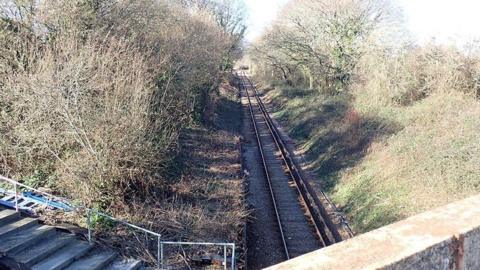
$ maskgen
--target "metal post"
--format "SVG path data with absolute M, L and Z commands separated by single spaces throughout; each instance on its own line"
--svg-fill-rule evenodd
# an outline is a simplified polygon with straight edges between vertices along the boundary
M 49 196 L 47 199 L 47 204 L 46 209 L 49 209 L 50 204 L 51 200 L 51 199 Z
M 163 243 L 160 242 L 160 237 L 158 237 L 158 239 L 160 246 L 160 263 L 161 269 L 164 269 L 164 247 Z
M 233 243 L 232 246 L 232 270 L 235 270 L 235 262 L 236 264 L 235 257 L 235 243 Z
M 227 270 L 227 245 L 224 245 L 224 270 Z
M 91 232 L 91 209 L 88 209 L 87 212 L 87 220 L 88 236 L 88 241 L 91 245 L 92 241 Z
M 151 248 L 151 244 L 149 240 L 147 232 L 144 232 L 145 239 L 145 243 L 148 250 L 149 249 Z
M 15 184 L 14 182 L 14 190 L 15 202 L 15 206 L 16 212 L 19 212 L 18 201 L 17 186 L 16 182 Z
M 234 270 L 235 268 L 235 243 L 233 243 L 232 246 L 232 256 L 231 269 Z

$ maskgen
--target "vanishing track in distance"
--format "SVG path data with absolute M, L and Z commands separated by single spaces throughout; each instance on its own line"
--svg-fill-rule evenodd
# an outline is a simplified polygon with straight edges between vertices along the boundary
M 342 238 L 329 218 L 325 209 L 311 186 L 303 178 L 277 128 L 270 117 L 265 106 L 259 96 L 255 86 L 243 72 L 237 75 L 240 81 L 240 89 L 247 96 L 251 120 L 257 143 L 266 182 L 272 202 L 272 208 L 278 228 L 278 234 L 281 239 L 286 260 L 332 244 L 341 241 Z

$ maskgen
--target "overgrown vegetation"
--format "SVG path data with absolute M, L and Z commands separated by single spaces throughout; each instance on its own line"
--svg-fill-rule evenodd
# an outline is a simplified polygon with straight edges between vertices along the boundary
M 480 173 L 478 169 L 480 150 L 479 132 L 480 98 L 480 52 L 475 45 L 463 49 L 433 44 L 419 46 L 409 41 L 408 35 L 402 27 L 399 15 L 392 12 L 392 5 L 387 1 L 362 0 L 318 1 L 301 0 L 287 6 L 275 24 L 251 49 L 250 59 L 260 60 L 251 65 L 258 80 L 264 84 L 267 99 L 271 101 L 278 117 L 289 129 L 291 135 L 300 142 L 300 148 L 308 158 L 311 167 L 318 175 L 318 187 L 326 190 L 349 217 L 356 232 L 365 232 L 416 213 L 480 192 Z
M 200 120 L 208 123 L 214 119 L 212 97 L 239 54 L 240 44 L 244 32 L 243 15 L 239 1 L 180 1 L 148 0 L 132 1 L 110 0 L 19 0 L 15 1 L 2 1 L 0 19 L 0 174 L 24 181 L 36 187 L 48 187 L 57 193 L 89 206 L 171 234 L 190 229 L 200 225 L 191 220 L 192 224 L 177 224 L 179 228 L 172 229 L 163 223 L 168 219 L 167 212 L 199 217 L 220 215 L 215 211 L 220 211 L 232 220 L 230 224 L 237 224 L 243 215 L 241 207 L 236 207 L 237 217 L 230 216 L 225 207 L 206 207 L 210 210 L 200 214 L 194 200 L 184 204 L 185 209 L 166 209 L 173 206 L 169 202 L 180 197 L 176 188 L 180 173 L 178 168 L 179 136 L 182 130 Z M 217 196 L 215 192 L 207 193 L 202 196 Z M 231 239 L 232 233 L 224 233 L 224 237 Z M 211 222 L 225 222 L 212 217 Z M 172 216 L 170 225 L 178 220 Z

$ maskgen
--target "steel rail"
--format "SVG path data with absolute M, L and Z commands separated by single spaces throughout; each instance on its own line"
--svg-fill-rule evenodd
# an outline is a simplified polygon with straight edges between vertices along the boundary
M 271 118 L 252 81 L 244 74 L 251 86 L 258 104 L 273 138 L 290 175 L 294 181 L 295 185 L 306 208 L 306 212 L 310 217 L 316 233 L 319 239 L 325 247 L 334 243 L 342 241 L 342 238 L 335 226 L 328 216 L 327 212 L 318 198 L 315 192 L 308 182 L 304 180 L 298 167 L 295 163 L 290 152 L 286 146 L 276 126 Z M 327 229 L 331 233 L 327 234 Z
M 286 156 L 283 150 L 284 148 L 283 142 L 275 135 L 276 131 L 272 125 L 271 120 L 265 110 L 264 106 L 262 102 L 259 98 L 253 83 L 249 80 L 250 85 L 251 85 L 261 112 L 264 119 L 266 123 L 272 137 L 278 150 L 280 150 L 280 155 L 292 180 L 294 180 L 296 190 L 300 194 L 300 198 L 302 202 L 306 207 L 305 209 L 307 213 L 306 214 L 312 219 L 312 223 L 315 232 L 319 241 L 321 242 L 322 246 L 326 246 L 332 244 L 326 233 L 323 224 L 314 213 L 314 210 L 309 200 L 294 174 L 293 168 L 290 166 Z
M 270 175 L 268 168 L 263 150 L 263 145 L 260 138 L 260 134 L 258 130 L 253 109 L 253 107 L 250 96 L 243 77 L 239 76 L 241 80 L 242 87 L 246 93 L 249 105 L 249 110 L 255 133 L 259 151 L 261 157 L 265 175 L 267 180 L 270 193 L 277 221 L 279 228 L 280 233 L 282 242 L 287 260 L 289 260 L 290 256 L 283 229 L 282 223 L 280 217 L 274 192 L 272 186 Z
M 276 135 L 272 125 L 271 125 L 269 117 L 266 113 L 260 100 L 251 81 L 250 83 L 254 89 L 255 97 L 260 108 L 261 108 L 261 112 L 269 130 L 272 137 L 278 150 L 280 150 L 280 155 L 283 162 L 291 179 L 294 181 L 296 190 L 300 194 L 300 198 L 302 202 L 305 206 L 306 214 L 312 219 L 312 223 L 316 236 L 323 246 L 327 246 L 331 244 L 331 241 L 326 233 L 324 223 L 315 215 L 315 211 L 312 206 L 302 185 L 298 181 L 294 171 L 296 169 L 290 165 L 286 155 L 283 150 L 285 147 L 283 141 L 279 140 Z

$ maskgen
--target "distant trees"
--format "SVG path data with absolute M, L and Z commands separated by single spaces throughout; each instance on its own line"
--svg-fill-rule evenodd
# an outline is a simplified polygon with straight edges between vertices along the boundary
M 433 41 L 425 44 L 414 42 L 403 24 L 400 8 L 392 8 L 395 1 L 371 0 L 296 0 L 286 6 L 275 23 L 252 47 L 248 60 L 253 60 L 252 67 L 257 80 L 272 90 L 267 95 L 293 136 L 298 138 L 313 170 L 318 173 L 321 185 L 331 196 L 334 203 L 347 214 L 355 231 L 364 232 L 416 213 L 478 192 L 478 170 L 470 169 L 478 167 L 480 148 L 478 135 L 480 110 L 480 43 L 474 42 L 463 47 Z
M 290 83 L 294 81 L 302 83 L 311 88 L 317 88 L 330 93 L 342 92 L 350 81 L 358 61 L 364 52 L 366 42 L 371 32 L 385 19 L 384 3 L 380 1 L 368 0 L 317 1 L 309 0 L 298 0 L 290 3 L 281 14 L 280 18 L 255 46 L 252 53 L 261 59 L 265 69 L 269 68 L 275 73 L 280 74 L 282 79 Z
M 204 113 L 210 96 L 224 73 L 235 59 L 244 30 L 242 13 L 233 13 L 236 2 L 141 0 L 130 1 L 110 0 L 15 0 L 1 3 L 0 23 L 0 173 L 29 181 L 33 185 L 50 187 L 104 210 L 123 211 L 117 200 L 126 204 L 152 199 L 166 187 L 165 175 L 169 173 L 171 161 L 175 156 L 180 130 L 189 124 L 195 116 Z M 193 3 L 201 8 L 186 11 L 184 5 Z
M 408 33 L 404 28 L 401 13 L 394 8 L 391 0 L 342 0 L 336 1 L 296 0 L 289 3 L 282 11 L 279 17 L 263 36 L 255 42 L 250 50 L 250 58 L 256 59 L 255 63 L 257 75 L 274 82 L 283 82 L 290 86 L 313 89 L 323 94 L 334 95 L 342 92 L 355 90 L 364 91 L 376 89 L 386 97 L 387 102 L 405 105 L 427 97 L 435 89 L 455 89 L 478 96 L 478 79 L 480 58 L 477 44 L 463 50 L 453 47 L 431 44 L 420 46 L 411 41 Z
M 224 38 L 229 41 L 224 50 L 221 56 L 220 71 L 232 70 L 235 61 L 242 55 L 241 44 L 246 30 L 245 19 L 245 8 L 242 0 L 180 0 L 181 5 L 191 13 L 206 17 L 216 24 L 222 31 Z M 201 109 L 201 115 L 203 123 L 211 123 L 213 116 L 213 110 L 210 92 L 214 89 L 217 89 L 220 81 L 217 79 L 212 81 L 212 85 L 208 88 L 198 89 L 201 93 L 199 101 Z
M 241 52 L 241 46 L 240 46 L 246 30 L 246 9 L 243 1 L 239 0 L 180 0 L 184 7 L 189 8 L 195 12 L 205 12 L 211 15 L 213 20 L 222 28 L 224 33 L 228 35 L 232 40 L 231 46 L 225 55 L 223 69 L 231 69 L 235 60 L 238 58 Z

